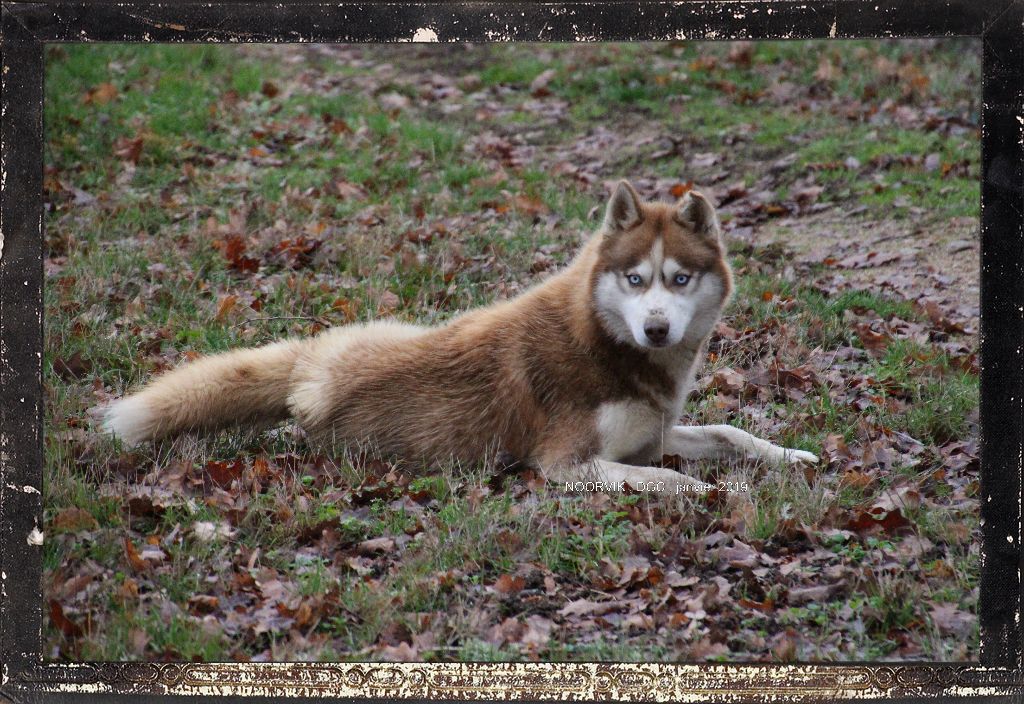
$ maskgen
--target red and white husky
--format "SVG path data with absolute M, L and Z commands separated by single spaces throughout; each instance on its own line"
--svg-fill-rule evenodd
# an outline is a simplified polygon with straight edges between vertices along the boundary
M 642 202 L 633 187 L 623 180 L 608 201 L 604 222 L 568 267 L 514 299 L 469 312 L 438 328 L 385 321 L 335 328 L 309 339 L 287 340 L 256 349 L 239 350 L 199 359 L 156 379 L 139 392 L 108 406 L 104 427 L 130 444 L 195 429 L 209 431 L 232 425 L 277 422 L 293 416 L 310 435 L 327 441 L 376 446 L 382 453 L 412 460 L 477 462 L 497 450 L 540 468 L 547 478 L 560 481 L 595 480 L 610 484 L 657 486 L 675 494 L 677 485 L 693 481 L 674 471 L 649 465 L 666 454 L 692 458 L 750 457 L 776 462 L 818 462 L 813 453 L 783 448 L 727 425 L 687 427 L 677 424 L 711 332 L 732 291 L 732 282 L 714 209 L 705 197 L 691 190 L 676 204 Z

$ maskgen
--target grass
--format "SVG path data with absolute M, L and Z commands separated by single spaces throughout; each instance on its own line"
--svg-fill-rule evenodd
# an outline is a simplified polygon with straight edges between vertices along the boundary
M 72 46 L 48 48 L 46 124 L 49 272 L 46 289 L 46 517 L 49 524 L 70 507 L 83 507 L 97 523 L 85 531 L 47 532 L 44 561 L 50 595 L 75 571 L 94 573 L 101 587 L 63 597 L 68 615 L 86 625 L 86 636 L 72 644 L 50 625 L 46 642 L 64 658 L 372 659 L 395 628 L 419 633 L 423 619 L 437 625 L 426 659 L 520 660 L 529 653 L 488 641 L 489 629 L 504 618 L 556 613 L 570 599 L 594 597 L 603 570 L 632 556 L 642 543 L 654 554 L 721 529 L 763 548 L 791 525 L 807 525 L 840 562 L 875 564 L 892 545 L 881 539 L 823 534 L 833 513 L 871 503 L 882 488 L 850 488 L 828 469 L 813 477 L 756 466 L 704 464 L 698 474 L 748 482 L 751 490 L 674 510 L 639 496 L 581 497 L 531 485 L 521 474 L 497 481 L 493 468 L 439 467 L 367 502 L 352 493 L 374 481 L 373 470 L 342 456 L 318 465 L 297 433 L 232 434 L 130 452 L 95 432 L 89 409 L 189 357 L 384 315 L 433 323 L 523 289 L 551 264 L 563 263 L 595 221 L 602 180 L 625 174 L 702 182 L 724 167 L 751 189 L 767 187 L 780 202 L 813 172 L 827 204 L 873 208 L 865 217 L 910 215 L 900 196 L 926 211 L 922 226 L 937 228 L 951 216 L 978 216 L 976 136 L 851 120 L 842 105 L 891 100 L 914 107 L 943 91 L 958 109 L 977 111 L 960 45 L 939 43 L 922 58 L 897 43 L 846 42 L 826 53 L 839 72 L 823 82 L 799 42 L 754 44 L 748 68 L 729 57 L 729 45 L 479 46 L 451 56 L 463 97 L 428 101 L 426 82 L 380 72 L 372 90 L 358 87 L 369 73 L 312 53 L 293 65 L 259 50 L 214 46 Z M 724 410 L 713 393 L 698 395 L 687 414 L 699 422 L 728 422 L 816 453 L 830 434 L 855 443 L 859 419 L 909 435 L 930 447 L 972 437 L 978 378 L 935 344 L 893 338 L 881 355 L 867 355 L 843 373 L 872 379 L 873 404 L 860 412 L 841 401 L 846 389 L 819 382 L 802 398 L 758 399 Z M 946 547 L 941 578 L 858 584 L 836 600 L 751 617 L 768 644 L 788 625 L 805 634 L 798 654 L 806 659 L 883 658 L 899 652 L 898 629 L 921 635 L 923 654 L 942 660 L 952 647 L 926 635 L 925 599 L 953 602 L 969 610 L 978 578 L 977 554 L 959 528 L 969 517 L 941 495 L 912 516 L 918 534 Z M 848 319 L 928 323 L 909 301 L 858 288 L 827 292 L 813 282 L 782 278 L 786 257 L 736 244 L 730 253 L 739 288 L 724 322 L 738 330 L 768 331 L 716 353 L 704 373 L 768 363 L 794 368 L 814 349 L 864 348 Z M 606 630 L 596 635 L 562 628 L 540 652 L 548 660 L 657 661 L 691 657 L 707 632 Z M 224 627 L 233 608 L 251 612 L 275 579 L 296 602 L 318 604 L 301 641 L 282 628 Z M 244 493 L 231 497 L 204 478 L 211 463 L 244 460 Z M 826 109 L 771 97 L 776 75 L 832 96 Z M 176 471 L 183 477 L 165 506 L 140 511 L 126 498 L 136 486 L 161 487 Z M 275 260 L 266 253 L 282 239 L 322 239 L 308 266 Z M 922 63 L 932 82 L 907 98 L 905 80 L 872 72 L 882 58 L 898 66 Z M 841 652 L 826 637 L 841 611 L 867 609 L 863 631 L 846 630 Z M 222 250 L 232 235 L 262 264 L 256 277 L 231 267 Z M 524 597 L 495 597 L 490 585 L 517 570 L 534 579 Z M 393 63 L 419 78 L 437 58 L 394 47 Z M 137 570 L 123 548 L 126 536 L 139 548 L 157 547 L 166 555 Z M 675 568 L 687 575 L 728 569 L 702 553 Z M 615 149 L 580 147 L 598 126 L 624 138 Z M 562 161 L 596 171 L 597 182 L 552 175 Z M 393 555 L 366 556 L 358 545 L 379 538 L 394 540 Z M 772 645 L 750 652 L 734 637 L 732 657 L 771 658 Z M 894 469 L 888 480 L 923 479 L 930 466 Z M 668 134 L 681 141 L 681 155 L 655 159 Z M 963 169 L 926 171 L 922 165 L 930 153 Z M 531 83 L 550 68 L 549 96 L 531 96 Z M 690 167 L 692 154 L 721 153 L 721 164 Z M 223 600 L 210 614 L 189 600 L 199 595 Z M 254 483 L 257 457 L 271 468 L 272 480 Z M 537 100 L 565 103 L 549 117 L 536 113 Z M 228 534 L 199 538 L 205 524 L 230 525 Z M 792 167 L 769 179 L 772 162 L 790 155 Z M 558 596 L 548 596 L 534 574 L 554 579 Z M 378 64 L 386 49 L 365 47 L 361 56 Z M 380 96 L 404 95 L 410 105 L 396 109 Z M 886 155 L 909 156 L 903 164 L 872 165 Z M 745 582 L 736 589 L 754 599 L 759 588 Z M 77 358 L 86 370 L 59 374 Z M 398 499 L 410 492 L 421 497 L 411 507 Z M 852 156 L 862 167 L 838 166 Z M 139 139 L 137 164 L 128 156 Z

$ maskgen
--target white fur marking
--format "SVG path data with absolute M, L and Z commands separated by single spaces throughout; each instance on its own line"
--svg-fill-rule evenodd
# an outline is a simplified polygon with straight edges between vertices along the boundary
M 148 408 L 143 398 L 136 396 L 131 396 L 113 402 L 106 408 L 102 425 L 104 430 L 121 439 L 125 444 L 132 445 L 139 443 L 149 434 L 147 429 L 152 420 L 152 413 Z
M 693 272 L 684 271 L 680 264 L 673 258 L 666 258 L 662 266 L 662 271 L 665 281 L 670 284 L 673 282 L 675 276 L 680 273 L 690 274 Z
M 659 413 L 646 404 L 634 401 L 604 403 L 598 408 L 597 421 L 597 430 L 600 441 L 600 457 L 614 461 L 635 455 L 656 440 L 662 428 L 662 421 Z

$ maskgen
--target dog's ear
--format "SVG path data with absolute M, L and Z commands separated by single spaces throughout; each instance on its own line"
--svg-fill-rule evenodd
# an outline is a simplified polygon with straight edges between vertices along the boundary
M 604 223 L 604 231 L 609 234 L 624 231 L 642 222 L 643 218 L 639 195 L 628 181 L 622 179 L 617 185 L 607 205 Z
M 678 223 L 692 230 L 697 234 L 705 237 L 716 243 L 720 242 L 720 229 L 718 219 L 714 208 L 704 195 L 696 191 L 691 190 L 684 194 L 676 205 L 675 218 Z

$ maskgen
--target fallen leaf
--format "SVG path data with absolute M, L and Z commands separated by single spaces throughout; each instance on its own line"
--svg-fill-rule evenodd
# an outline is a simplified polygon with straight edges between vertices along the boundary
M 555 69 L 547 69 L 536 76 L 530 84 L 530 92 L 535 97 L 541 97 L 551 95 L 548 86 L 557 73 Z
M 190 611 L 195 614 L 208 614 L 216 611 L 219 605 L 219 600 L 217 596 L 211 595 L 194 595 L 188 598 L 188 606 Z
M 577 599 L 566 604 L 558 613 L 562 616 L 575 616 L 598 615 L 606 614 L 617 609 L 618 605 L 614 601 L 597 602 L 586 599 Z
M 502 574 L 495 582 L 492 588 L 495 592 L 505 595 L 514 594 L 519 592 L 525 587 L 525 579 L 520 576 L 515 576 L 507 574 Z
M 389 553 L 395 550 L 395 541 L 391 538 L 385 536 L 361 541 L 357 546 L 358 551 L 362 554 L 366 555 L 370 555 L 382 553 Z
M 130 538 L 125 537 L 123 543 L 124 543 L 125 553 L 130 565 L 134 571 L 139 573 L 147 571 L 150 566 L 141 556 L 138 550 Z
M 203 468 L 204 473 L 216 485 L 223 488 L 228 488 L 236 480 L 240 478 L 245 466 L 244 460 L 240 458 L 230 462 L 211 460 L 206 463 Z
M 366 198 L 368 194 L 365 188 L 359 184 L 343 180 L 337 180 L 334 185 L 337 194 L 344 200 L 361 200 Z
M 83 509 L 75 507 L 71 507 L 62 510 L 54 517 L 50 524 L 51 529 L 55 532 L 77 533 L 77 532 L 90 530 L 98 528 L 98 523 L 91 513 Z
M 747 379 L 745 375 L 729 367 L 725 367 L 715 371 L 707 382 L 706 388 L 712 389 L 728 395 L 735 396 L 740 396 L 747 384 Z
M 978 621 L 977 617 L 973 614 L 962 610 L 953 604 L 935 604 L 931 609 L 931 618 L 940 632 L 946 635 L 962 638 L 970 635 Z
M 693 188 L 693 181 L 686 181 L 688 182 L 674 184 L 670 187 L 669 191 L 672 196 L 679 199 Z
M 105 82 L 91 88 L 83 95 L 83 102 L 86 104 L 102 105 L 108 103 L 118 95 L 118 89 L 111 83 Z
M 144 141 L 143 137 L 130 138 L 124 137 L 117 140 L 114 145 L 114 154 L 120 158 L 133 164 L 138 164 L 142 153 Z
M 874 509 L 857 511 L 847 522 L 847 529 L 862 533 L 876 531 L 887 533 L 894 533 L 910 526 L 910 522 L 903 516 L 899 508 L 888 511 L 880 508 Z
M 845 585 L 842 583 L 822 585 L 804 587 L 797 587 L 789 589 L 787 593 L 787 602 L 793 606 L 797 606 L 812 602 L 821 603 L 827 601 L 843 589 Z
M 235 307 L 238 300 L 237 296 L 232 294 L 225 296 L 220 299 L 215 317 L 215 321 L 220 322 L 224 322 L 230 313 Z
M 76 351 L 67 358 L 59 357 L 55 357 L 53 361 L 53 369 L 56 374 L 66 381 L 70 381 L 80 379 L 92 371 L 92 364 L 88 359 L 84 357 L 81 351 Z
M 66 638 L 73 639 L 78 638 L 84 635 L 83 629 L 76 623 L 66 616 L 60 603 L 55 600 L 49 600 L 49 613 L 51 621 L 61 632 Z
M 198 521 L 192 525 L 192 532 L 195 538 L 201 542 L 210 542 L 216 539 L 221 538 L 229 539 L 234 535 L 235 531 L 225 522 Z

